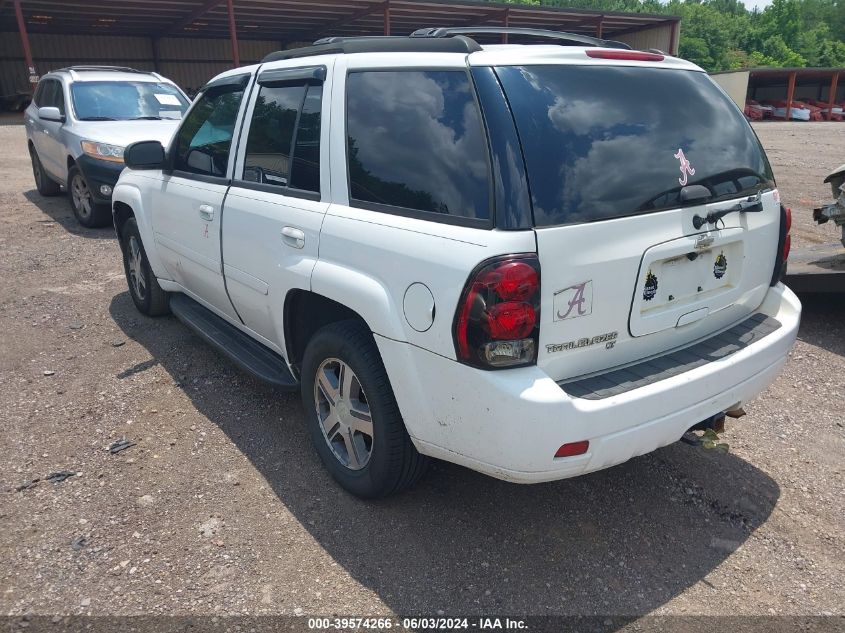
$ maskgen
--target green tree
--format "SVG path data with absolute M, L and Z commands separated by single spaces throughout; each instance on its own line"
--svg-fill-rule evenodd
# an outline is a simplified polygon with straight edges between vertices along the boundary
M 812 66 L 825 67 L 845 66 L 845 0 L 776 0 L 762 11 L 748 11 L 741 0 L 669 0 L 668 5 L 656 0 L 521 0 L 525 4 L 585 8 L 600 11 L 644 12 L 679 16 L 682 20 L 679 55 L 711 71 L 763 66 L 792 67 Z

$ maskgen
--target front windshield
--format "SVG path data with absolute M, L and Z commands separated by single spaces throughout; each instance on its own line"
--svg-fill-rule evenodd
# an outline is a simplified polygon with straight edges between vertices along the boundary
M 165 83 L 133 81 L 93 81 L 75 83 L 70 87 L 74 111 L 78 120 L 141 120 L 180 119 L 190 104 L 175 86 Z

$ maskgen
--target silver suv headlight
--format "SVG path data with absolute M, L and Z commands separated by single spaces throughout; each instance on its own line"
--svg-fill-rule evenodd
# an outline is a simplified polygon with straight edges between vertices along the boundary
M 89 156 L 96 159 L 113 162 L 123 163 L 124 147 L 91 141 L 82 141 L 81 146 L 84 153 Z

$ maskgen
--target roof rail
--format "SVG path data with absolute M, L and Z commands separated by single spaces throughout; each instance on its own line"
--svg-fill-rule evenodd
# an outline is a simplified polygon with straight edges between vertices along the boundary
M 128 67 L 110 66 L 78 65 L 62 68 L 61 68 L 53 72 L 70 71 L 78 72 L 95 71 L 103 71 L 122 72 L 144 74 L 151 74 L 151 71 L 143 71 Z
M 483 35 L 506 35 L 527 36 L 557 40 L 559 44 L 566 45 L 603 47 L 607 48 L 632 49 L 628 44 L 612 40 L 606 40 L 589 36 L 551 30 L 513 27 L 438 27 L 418 29 L 411 34 L 410 38 L 439 38 L 462 37 L 474 34 Z
M 262 63 L 287 59 L 328 54 L 346 54 L 372 52 L 440 52 L 469 53 L 481 50 L 480 46 L 472 39 L 457 34 L 455 37 L 442 39 L 399 36 L 326 37 L 315 41 L 311 46 L 274 52 L 264 57 Z

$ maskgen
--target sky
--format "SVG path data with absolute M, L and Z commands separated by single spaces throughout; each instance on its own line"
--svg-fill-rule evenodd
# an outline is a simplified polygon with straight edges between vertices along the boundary
M 742 0 L 748 10 L 752 10 L 755 8 L 762 9 L 771 4 L 771 0 Z

